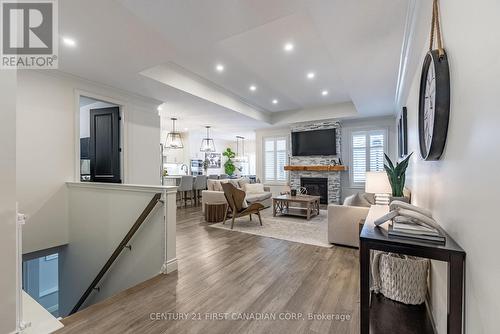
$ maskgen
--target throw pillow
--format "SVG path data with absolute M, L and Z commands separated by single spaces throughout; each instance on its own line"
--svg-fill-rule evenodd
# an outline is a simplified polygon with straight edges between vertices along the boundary
M 215 190 L 218 191 L 224 191 L 222 187 L 223 182 L 224 183 L 228 183 L 231 181 L 228 179 L 224 179 L 222 180 L 218 180 L 218 182 L 216 184 Z
M 263 193 L 264 191 L 264 185 L 259 183 L 254 183 L 256 184 L 245 184 L 245 188 L 244 189 L 247 194 Z
M 240 187 L 239 183 L 237 179 L 230 179 L 229 182 L 235 186 L 235 187 L 239 189 Z
M 348 205 L 352 206 L 365 207 L 370 207 L 371 205 L 366 198 L 358 193 L 348 198 L 346 198 L 346 200 L 344 203 L 344 205 L 346 205 L 345 203 L 348 199 L 349 199 L 350 204 L 347 204 Z
M 208 179 L 207 182 L 207 190 L 211 191 L 215 191 L 215 187 L 217 182 L 216 180 Z
M 250 179 L 245 177 L 243 177 L 238 180 L 239 187 L 242 189 L 245 189 L 245 185 L 248 184 L 250 184 Z

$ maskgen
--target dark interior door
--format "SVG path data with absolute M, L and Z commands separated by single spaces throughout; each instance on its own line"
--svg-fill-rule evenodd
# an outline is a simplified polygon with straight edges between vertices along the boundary
M 98 182 L 121 183 L 120 158 L 120 124 L 119 107 L 107 107 L 109 108 L 94 109 L 90 109 L 90 165 L 91 181 Z

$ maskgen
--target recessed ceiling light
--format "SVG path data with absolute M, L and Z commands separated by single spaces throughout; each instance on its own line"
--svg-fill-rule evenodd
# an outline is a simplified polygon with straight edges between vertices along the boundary
M 326 90 L 324 90 L 321 92 L 322 96 L 326 96 L 330 93 Z
M 277 99 L 273 99 L 272 102 L 273 104 L 277 104 L 278 102 L 278 100 Z
M 315 77 L 315 73 L 313 72 L 308 72 L 307 74 L 307 78 L 310 79 L 316 78 Z
M 74 39 L 67 37 L 63 37 L 63 39 L 62 39 L 64 44 L 71 47 L 75 47 L 76 45 L 76 41 Z
M 294 47 L 294 44 L 292 43 L 286 43 L 283 48 L 285 50 L 283 51 L 289 52 L 293 51 Z
M 224 70 L 224 66 L 221 64 L 217 64 L 216 66 L 216 70 L 219 72 L 223 72 Z
M 248 88 L 252 91 L 256 91 L 257 87 L 254 85 L 252 85 Z

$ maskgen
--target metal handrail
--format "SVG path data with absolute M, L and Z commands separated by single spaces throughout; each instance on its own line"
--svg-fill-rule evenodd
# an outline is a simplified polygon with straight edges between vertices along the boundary
M 70 315 L 74 314 L 83 304 L 109 269 L 120 254 L 124 248 L 129 248 L 128 243 L 137 231 L 141 226 L 160 200 L 162 194 L 157 192 L 131 228 L 117 247 L 108 260 L 101 269 L 90 285 L 81 297 L 69 314 Z

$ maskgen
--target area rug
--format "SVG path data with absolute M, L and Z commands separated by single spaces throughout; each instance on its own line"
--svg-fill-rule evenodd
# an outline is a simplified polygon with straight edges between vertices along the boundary
M 320 210 L 320 215 L 312 217 L 309 221 L 302 217 L 284 216 L 273 217 L 271 208 L 267 208 L 261 212 L 263 226 L 260 226 L 257 215 L 253 215 L 251 222 L 248 216 L 236 219 L 233 230 L 234 231 L 257 235 L 301 243 L 330 248 L 332 245 L 328 242 L 327 219 L 327 210 Z M 230 230 L 231 220 L 227 220 L 225 224 L 219 223 L 209 225 L 210 227 Z

